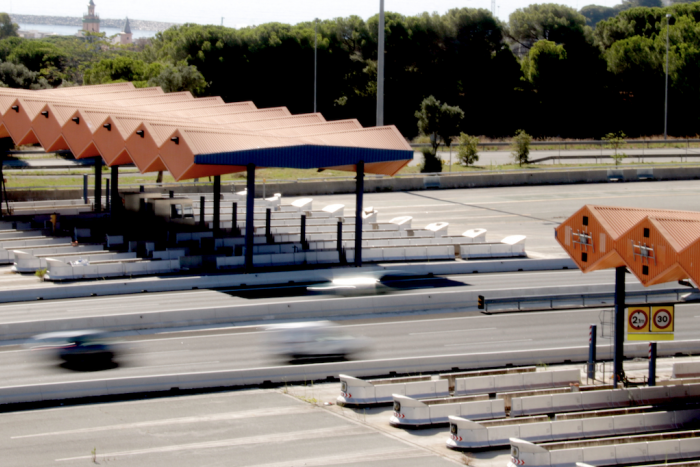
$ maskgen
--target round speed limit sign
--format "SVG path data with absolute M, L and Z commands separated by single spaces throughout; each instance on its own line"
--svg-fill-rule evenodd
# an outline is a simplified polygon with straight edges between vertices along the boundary
M 649 307 L 637 307 L 635 308 L 629 308 L 628 313 L 628 332 L 648 332 L 649 324 Z
M 674 318 L 673 307 L 660 306 L 658 307 L 654 307 L 653 311 L 652 320 L 652 331 L 663 332 L 673 332 L 673 322 Z

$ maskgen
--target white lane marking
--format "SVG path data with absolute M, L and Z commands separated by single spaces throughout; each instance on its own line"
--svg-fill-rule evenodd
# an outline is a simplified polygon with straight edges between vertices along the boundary
M 518 340 L 496 341 L 486 341 L 469 343 L 461 344 L 448 344 L 444 346 L 446 347 L 469 346 L 473 345 L 496 344 L 518 343 L 519 342 L 529 342 L 533 339 L 523 339 L 522 340 Z
M 330 465 L 357 464 L 364 464 L 369 462 L 384 461 L 390 461 L 400 459 L 434 457 L 429 453 L 415 449 L 393 450 L 379 449 L 371 450 L 363 449 L 361 453 L 354 453 L 342 454 L 317 458 L 310 458 L 298 459 L 292 462 L 282 462 L 267 464 L 256 464 L 255 467 L 285 467 L 301 465 L 309 467 L 318 467 Z
M 196 443 L 182 444 L 152 448 L 108 453 L 100 455 L 104 458 L 153 454 L 216 448 L 262 444 L 269 445 L 273 438 L 275 444 L 311 439 L 326 439 L 330 437 L 338 437 L 367 434 L 368 430 L 362 427 L 352 426 L 336 427 L 301 431 L 290 433 L 270 433 L 265 435 L 223 440 Z M 57 462 L 92 459 L 92 455 L 68 458 L 56 459 Z
M 147 421 L 78 429 L 16 436 L 11 437 L 11 439 L 19 439 L 50 436 L 55 436 L 116 430 L 131 429 L 136 429 L 152 427 L 214 422 L 250 418 L 274 416 L 315 412 L 316 408 L 310 405 L 299 405 L 297 406 L 265 408 L 266 409 L 251 410 L 196 416 Z
M 457 333 L 468 332 L 473 332 L 491 330 L 495 330 L 498 328 L 481 328 L 479 329 L 467 329 L 461 330 L 439 331 L 423 332 L 413 333 L 409 333 L 409 335 L 413 336 L 417 335 L 434 334 Z

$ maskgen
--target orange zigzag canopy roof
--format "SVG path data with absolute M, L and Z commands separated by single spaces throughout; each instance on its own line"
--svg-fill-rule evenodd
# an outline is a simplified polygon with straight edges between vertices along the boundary
M 0 137 L 11 137 L 16 144 L 40 144 L 46 151 L 70 150 L 76 158 L 102 157 L 110 167 L 134 163 L 141 172 L 168 170 L 176 180 L 240 172 L 246 168 L 237 162 L 243 160 L 258 167 L 307 167 L 310 163 L 316 167 L 355 171 L 357 162 L 365 162 L 365 172 L 393 175 L 413 159 L 413 151 L 395 127 L 363 128 L 357 120 L 327 122 L 321 114 L 292 115 L 285 107 L 257 109 L 252 102 L 226 103 L 219 97 L 195 98 L 187 92 L 165 94 L 159 87 L 136 89 L 131 82 L 35 91 L 0 88 Z
M 584 273 L 597 270 L 625 266 L 633 273 L 644 286 L 690 278 L 697 286 L 700 282 L 700 213 L 689 211 L 665 210 L 586 205 L 555 229 L 555 235 L 558 242 Z

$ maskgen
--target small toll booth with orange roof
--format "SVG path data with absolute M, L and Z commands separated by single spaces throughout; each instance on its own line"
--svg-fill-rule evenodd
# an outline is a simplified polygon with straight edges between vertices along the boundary
M 697 286 L 700 282 L 700 212 L 618 207 L 586 205 L 554 229 L 556 240 L 584 273 L 605 269 L 615 268 L 615 327 L 614 382 L 615 388 L 624 375 L 622 367 L 623 354 L 625 295 L 624 275 L 629 270 L 645 287 L 668 282 L 681 281 L 689 278 Z

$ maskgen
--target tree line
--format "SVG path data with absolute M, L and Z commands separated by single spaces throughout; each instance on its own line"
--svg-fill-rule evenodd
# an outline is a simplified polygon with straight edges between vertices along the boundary
M 385 124 L 395 124 L 406 137 L 414 137 L 419 131 L 415 114 L 428 96 L 464 112 L 453 132 L 494 137 L 513 136 L 519 129 L 535 137 L 599 138 L 615 130 L 633 136 L 662 134 L 663 120 L 667 20 L 669 33 L 669 133 L 676 136 L 697 135 L 697 116 L 693 111 L 700 98 L 697 87 L 700 70 L 700 3 L 678 3 L 662 9 L 654 0 L 626 0 L 613 17 L 598 19 L 583 15 L 592 9 L 585 7 L 580 11 L 558 4 L 534 4 L 514 12 L 505 24 L 483 9 L 457 8 L 442 14 L 403 15 L 386 13 Z M 271 23 L 236 30 L 220 26 L 188 24 L 172 28 L 132 47 L 114 46 L 99 36 L 53 38 L 26 40 L 11 36 L 0 40 L 0 81 L 6 86 L 30 88 L 76 84 L 91 84 L 130 80 L 141 86 L 161 85 L 168 91 L 189 90 L 199 96 L 220 95 L 226 102 L 251 100 L 259 107 L 286 106 L 294 113 L 313 112 L 315 27 L 318 32 L 318 109 L 327 119 L 358 118 L 365 127 L 375 124 L 378 16 L 366 20 L 353 16 L 294 25 Z M 6 33 L 0 14 L 0 39 Z

